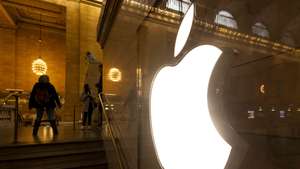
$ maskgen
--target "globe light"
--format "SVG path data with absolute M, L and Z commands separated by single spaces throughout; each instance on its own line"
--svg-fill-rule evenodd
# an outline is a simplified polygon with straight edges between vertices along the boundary
M 33 73 L 35 73 L 37 75 L 42 75 L 46 74 L 47 70 L 47 66 L 46 62 L 45 62 L 41 59 L 39 58 L 35 60 L 32 62 L 32 69 Z
M 121 81 L 122 77 L 121 71 L 117 68 L 111 68 L 109 71 L 108 76 L 109 80 L 114 81 L 112 82 L 117 82 Z
M 41 57 L 39 57 L 39 58 L 33 61 L 32 64 L 32 69 L 33 73 L 35 73 L 37 75 L 42 75 L 46 74 L 47 70 L 47 66 L 46 62 L 41 59 Z M 39 56 L 41 56 L 42 40 L 42 28 L 41 24 L 38 26 L 40 26 L 39 31 L 39 41 L 38 39 L 39 47 Z M 40 23 L 42 22 L 42 16 L 40 13 Z

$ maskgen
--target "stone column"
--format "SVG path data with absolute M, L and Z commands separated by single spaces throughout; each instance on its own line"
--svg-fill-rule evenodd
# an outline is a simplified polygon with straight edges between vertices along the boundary
M 73 120 L 74 116 L 73 115 L 75 105 L 76 116 L 79 116 L 78 103 L 79 105 L 79 92 L 80 70 L 80 15 L 80 5 L 79 1 L 68 0 L 66 4 L 67 8 L 66 15 L 66 41 L 67 45 L 66 60 L 66 86 L 65 84 L 66 91 L 64 111 L 63 121 L 69 122 Z M 80 117 L 76 117 L 77 120 Z

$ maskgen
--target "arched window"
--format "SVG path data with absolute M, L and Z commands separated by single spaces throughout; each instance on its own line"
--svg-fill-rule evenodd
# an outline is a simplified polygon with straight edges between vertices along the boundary
M 292 47 L 295 47 L 295 42 L 293 38 L 292 37 L 291 33 L 284 33 L 281 38 L 281 42 Z
M 189 0 L 168 0 L 166 4 L 166 7 L 173 10 L 180 11 L 184 13 L 186 13 L 191 3 L 191 1 Z
M 233 16 L 228 12 L 223 10 L 220 10 L 222 11 L 218 11 L 220 12 L 216 15 L 215 20 L 214 22 L 218 24 L 226 26 L 232 28 L 236 29 L 238 28 L 237 23 Z
M 269 32 L 266 27 L 266 26 L 259 22 L 255 23 L 252 27 L 252 33 L 253 33 L 259 36 L 264 37 L 269 37 Z

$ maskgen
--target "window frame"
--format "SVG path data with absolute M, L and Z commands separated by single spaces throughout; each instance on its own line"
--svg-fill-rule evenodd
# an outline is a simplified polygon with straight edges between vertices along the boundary
M 236 20 L 231 13 L 225 10 L 220 10 L 215 16 L 215 18 L 214 23 L 217 24 L 225 26 L 229 28 L 236 29 L 238 29 L 238 25 Z

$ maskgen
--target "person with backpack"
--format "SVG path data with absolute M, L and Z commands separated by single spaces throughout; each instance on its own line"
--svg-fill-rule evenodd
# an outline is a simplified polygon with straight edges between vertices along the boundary
M 89 129 L 91 128 L 92 114 L 95 107 L 96 102 L 95 101 L 91 93 L 91 92 L 90 88 L 88 84 L 85 84 L 84 87 L 84 89 L 81 95 L 80 100 L 84 103 L 83 108 L 83 117 L 81 129 Z M 88 126 L 86 128 L 86 122 L 88 122 Z
M 45 75 L 41 75 L 38 80 L 38 81 L 33 87 L 29 100 L 29 109 L 35 108 L 36 110 L 36 117 L 35 122 L 33 128 L 33 133 L 32 133 L 35 137 L 38 133 L 38 131 L 43 115 L 44 111 L 46 111 L 48 116 L 48 119 L 51 125 L 53 132 L 54 136 L 58 134 L 58 130 L 56 124 L 56 119 L 54 110 L 57 105 L 60 109 L 61 108 L 61 104 L 58 95 L 54 86 L 50 83 L 49 76 Z

